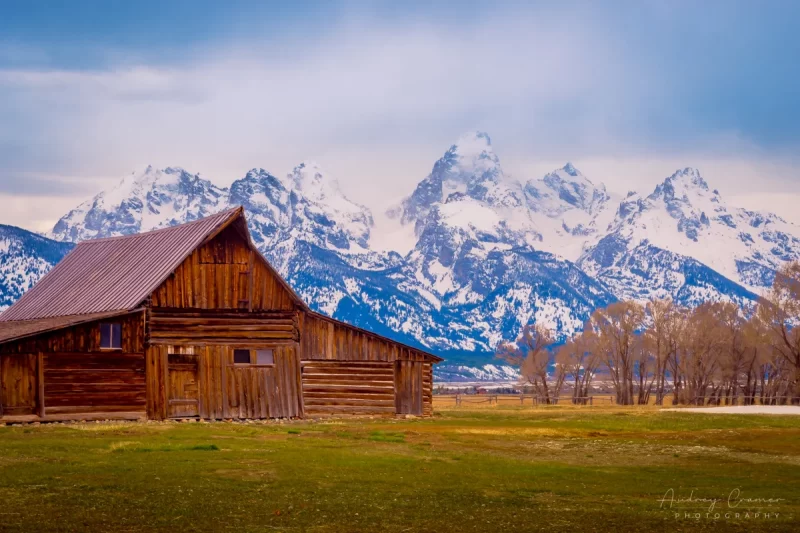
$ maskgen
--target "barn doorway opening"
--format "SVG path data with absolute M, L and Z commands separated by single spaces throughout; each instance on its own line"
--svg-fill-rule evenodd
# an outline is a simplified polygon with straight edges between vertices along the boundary
M 423 414 L 423 363 L 414 361 L 402 360 L 395 361 L 395 405 L 397 414 L 408 414 L 420 416 Z
M 168 417 L 173 418 L 199 417 L 199 412 L 198 355 L 193 353 L 168 353 Z

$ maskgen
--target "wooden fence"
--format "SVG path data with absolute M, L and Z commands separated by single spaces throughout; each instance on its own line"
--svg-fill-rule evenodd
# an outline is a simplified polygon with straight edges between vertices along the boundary
M 571 396 L 547 397 L 528 394 L 501 394 L 435 394 L 433 398 L 436 405 L 442 407 L 465 407 L 474 406 L 478 407 L 499 406 L 529 406 L 533 407 L 550 405 L 593 406 L 605 406 L 616 405 L 616 399 L 614 395 L 600 395 L 576 397 Z M 796 405 L 798 401 L 797 397 L 788 396 L 778 397 L 745 397 L 739 396 L 734 403 L 723 398 L 719 402 L 717 398 L 710 398 L 698 399 L 692 403 L 681 403 L 675 405 L 686 406 L 714 406 L 737 405 Z M 664 399 L 663 407 L 673 406 L 672 397 L 670 396 Z M 655 405 L 655 398 L 651 396 L 649 405 Z
M 604 405 L 610 405 L 614 403 L 614 397 L 601 395 L 581 397 L 565 396 L 546 398 L 541 396 L 526 394 L 457 394 L 453 395 L 434 395 L 435 402 L 441 406 L 453 406 L 457 407 L 475 405 L 491 406 L 496 405 L 517 406 L 571 405 L 583 405 L 587 406 Z

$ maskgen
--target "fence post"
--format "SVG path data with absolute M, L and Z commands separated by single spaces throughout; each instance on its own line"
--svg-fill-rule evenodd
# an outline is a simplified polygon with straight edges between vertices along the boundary
M 589 405 L 592 406 L 593 404 L 593 397 L 590 396 L 589 399 Z
M 455 398 L 456 402 L 456 406 L 460 406 L 461 404 L 461 398 L 460 394 L 457 394 Z

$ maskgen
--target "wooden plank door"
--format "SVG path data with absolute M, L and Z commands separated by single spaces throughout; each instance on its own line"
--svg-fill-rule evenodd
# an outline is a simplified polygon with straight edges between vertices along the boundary
M 16 415 L 31 415 L 37 413 L 37 399 L 39 395 L 38 362 L 38 355 L 31 354 L 15 355 L 0 356 L 0 401 L 3 415 L 11 416 Z
M 180 353 L 169 352 L 168 357 L 168 384 L 167 388 L 168 410 L 168 418 L 198 417 L 200 412 L 199 381 L 198 363 L 199 356 L 190 349 L 182 348 Z
M 395 361 L 395 405 L 397 414 L 410 414 L 420 416 L 423 414 L 423 402 L 422 398 L 423 386 L 422 373 L 424 365 L 420 362 L 402 360 Z

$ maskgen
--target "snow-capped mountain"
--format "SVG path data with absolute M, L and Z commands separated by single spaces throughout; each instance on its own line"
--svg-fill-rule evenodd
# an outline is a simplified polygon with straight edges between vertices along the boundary
M 542 233 L 541 217 L 557 218 L 576 210 L 601 210 L 605 195 L 597 192 L 597 199 L 584 197 L 592 184 L 580 177 L 575 184 L 561 178 L 559 172 L 580 174 L 570 165 L 545 177 L 543 193 L 530 184 L 526 187 L 503 172 L 488 135 L 475 132 L 463 136 L 435 163 L 432 171 L 400 205 L 401 223 L 413 224 L 418 237 L 417 244 L 406 258 L 399 288 L 417 291 L 438 309 L 447 309 L 458 317 L 457 327 L 470 331 L 471 342 L 457 348 L 470 350 L 489 351 L 499 342 L 530 321 L 544 322 L 564 335 L 579 330 L 591 311 L 614 300 L 614 296 L 603 286 L 587 276 L 571 262 L 544 250 L 543 240 L 555 241 L 555 232 Z
M 0 225 L 0 311 L 9 306 L 34 284 L 72 249 L 73 244 L 54 241 L 22 229 L 5 225 Z
M 400 230 L 414 236 L 414 246 L 402 255 L 377 242 L 373 212 L 347 198 L 337 180 L 314 162 L 303 162 L 281 178 L 257 167 L 224 188 L 180 168 L 148 169 L 131 174 L 114 187 L 81 204 L 58 221 L 49 236 L 64 241 L 128 234 L 192 220 L 237 204 L 245 207 L 254 242 L 311 306 L 324 313 L 408 343 L 423 346 L 445 356 L 449 360 L 436 371 L 446 380 L 513 379 L 490 355 L 498 341 L 515 337 L 522 325 L 533 321 L 547 323 L 563 337 L 577 331 L 592 311 L 617 299 L 670 296 L 687 305 L 714 298 L 746 303 L 770 283 L 780 262 L 800 258 L 800 229 L 775 216 L 730 206 L 693 168 L 677 171 L 647 195 L 632 193 L 623 199 L 591 180 L 569 163 L 542 177 L 520 181 L 505 173 L 487 133 L 471 132 L 461 136 L 434 165 L 430 173 L 390 213 Z M 3 273 L 0 284 L 0 304 L 14 300 L 68 250 L 70 245 L 55 243 L 20 230 L 5 229 L 26 238 L 9 239 L 0 231 L 0 257 Z
M 723 298 L 741 303 L 755 298 L 756 294 L 771 284 L 775 271 L 784 261 L 800 259 L 800 230 L 774 214 L 759 213 L 727 205 L 718 190 L 712 190 L 696 169 L 686 168 L 675 172 L 646 196 L 631 194 L 620 204 L 615 218 L 606 235 L 584 253 L 578 262 L 582 269 L 608 286 L 620 298 L 643 299 L 670 296 L 683 303 L 693 304 L 712 298 Z
M 218 212 L 226 206 L 227 192 L 209 182 L 180 168 L 168 168 L 161 170 L 149 166 L 141 172 L 135 172 L 127 176 L 116 186 L 83 203 L 60 219 L 48 236 L 57 240 L 74 242 L 94 238 L 135 233 L 197 219 Z

